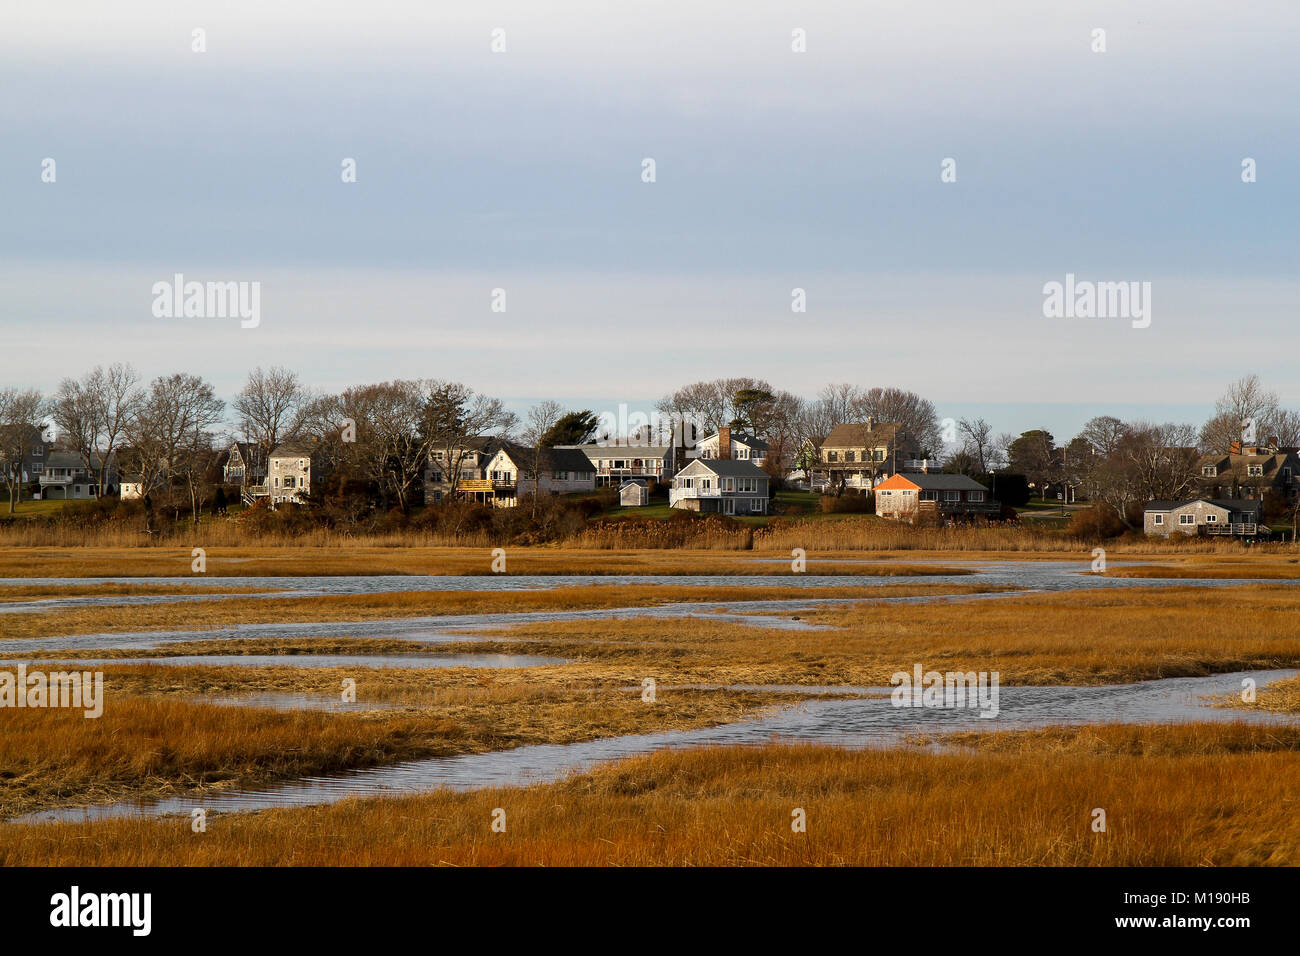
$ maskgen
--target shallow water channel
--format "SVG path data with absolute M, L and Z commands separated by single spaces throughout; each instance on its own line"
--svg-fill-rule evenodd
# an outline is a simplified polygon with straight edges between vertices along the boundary
M 196 806 L 217 813 L 327 804 L 348 798 L 409 795 L 445 788 L 461 790 L 552 781 L 608 761 L 666 749 L 707 745 L 750 746 L 776 741 L 821 743 L 850 747 L 880 747 L 900 744 L 907 734 L 1032 728 L 1093 723 L 1176 723 L 1188 721 L 1294 723 L 1295 717 L 1254 710 L 1211 707 L 1202 697 L 1239 693 L 1244 678 L 1253 678 L 1259 686 L 1300 673 L 1290 670 L 1239 673 L 1095 687 L 1002 687 L 999 713 L 995 719 L 981 719 L 974 710 L 922 709 L 894 707 L 885 688 L 855 688 L 850 690 L 881 695 L 831 700 L 813 698 L 761 718 L 710 728 L 616 737 L 565 745 L 526 746 L 498 752 L 409 761 L 378 768 L 295 780 L 262 789 L 215 791 L 157 801 L 127 801 L 87 808 L 67 808 L 31 814 L 12 822 L 89 821 L 126 817 L 189 814 Z M 835 688 L 811 688 L 819 695 Z

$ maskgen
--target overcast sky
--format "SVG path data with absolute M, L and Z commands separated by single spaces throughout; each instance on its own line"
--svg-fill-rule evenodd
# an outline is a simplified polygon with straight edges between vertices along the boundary
M 8 2 L 0 16 L 0 383 L 46 388 L 99 362 L 130 361 L 147 377 L 176 370 L 199 371 L 230 397 L 252 365 L 287 364 L 321 390 L 396 377 L 455 378 L 519 404 L 545 396 L 596 410 L 642 407 L 688 380 L 750 374 L 808 395 L 830 380 L 909 387 L 933 399 L 942 415 L 985 414 L 1000 431 L 1046 426 L 1066 438 L 1092 413 L 1200 421 L 1228 381 L 1253 371 L 1298 407 L 1300 195 L 1299 4 L 1286 2 L 889 2 L 415 2 Z M 237 318 L 155 318 L 151 287 L 178 272 L 189 280 L 261 282 L 261 324 L 242 330 Z M 1151 282 L 1151 321 L 1043 317 L 1043 283 L 1078 279 Z M 957 182 L 940 182 L 941 162 L 956 159 Z M 806 289 L 807 312 L 790 311 L 794 287 Z M 343 159 L 356 159 L 357 183 L 341 182 Z M 506 312 L 490 311 L 494 288 L 506 289 Z M 43 159 L 56 160 L 56 182 L 41 182 Z M 806 30 L 806 53 L 792 52 L 792 30 Z M 1256 161 L 1257 182 L 1242 183 L 1244 158 Z M 656 160 L 656 182 L 641 181 L 645 157 Z M 206 53 L 192 52 L 194 29 L 206 31 Z M 504 30 L 505 53 L 490 50 L 495 28 Z M 1093 52 L 1095 28 L 1105 29 L 1105 53 Z

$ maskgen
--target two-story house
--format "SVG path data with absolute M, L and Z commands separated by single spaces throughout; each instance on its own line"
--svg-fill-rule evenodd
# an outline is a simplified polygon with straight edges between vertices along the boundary
M 1300 490 L 1300 458 L 1292 451 L 1279 448 L 1275 442 L 1270 445 L 1241 447 L 1238 443 L 1228 455 L 1212 454 L 1201 458 L 1198 465 L 1200 473 L 1197 489 L 1201 495 L 1210 499 L 1263 498 L 1267 496 L 1291 498 Z
M 941 520 L 951 520 L 973 517 L 997 517 L 1001 511 L 1001 505 L 991 498 L 987 488 L 968 476 L 954 474 L 908 473 L 895 475 L 877 482 L 874 489 L 876 513 L 878 517 L 915 523 L 919 519 L 931 517 Z
M 242 486 L 264 485 L 267 475 L 266 456 L 262 447 L 255 443 L 237 441 L 232 443 L 223 466 L 223 479 L 226 484 Z
M 35 476 L 39 484 L 41 500 L 85 500 L 99 497 L 100 469 L 97 465 L 87 465 L 80 455 L 74 452 L 52 449 L 45 454 L 41 469 Z M 104 486 L 105 494 L 117 494 L 118 474 L 116 453 L 108 458 Z
M 608 445 L 590 444 L 578 446 L 558 446 L 578 449 L 587 457 L 595 473 L 596 487 L 620 487 L 631 478 L 663 485 L 675 473 L 680 449 L 670 446 L 634 445 Z
M 463 481 L 481 481 L 485 478 L 488 462 L 507 442 L 502 438 L 494 436 L 476 436 L 466 440 L 463 446 L 458 448 L 439 448 L 431 451 L 425 469 L 423 479 L 426 504 L 436 504 L 451 496 L 454 490 L 468 497 L 476 497 L 481 501 L 485 497 L 483 491 L 469 492 L 460 487 Z
M 544 448 L 539 450 L 509 443 L 499 449 L 486 464 L 484 479 L 461 480 L 459 492 L 482 502 L 498 507 L 515 507 L 522 498 L 536 495 L 556 495 L 595 491 L 595 473 L 588 456 L 573 448 Z
M 871 489 L 881 481 L 901 472 L 926 472 L 932 463 L 921 458 L 921 449 L 899 422 L 878 422 L 870 418 L 864 423 L 847 423 L 836 425 L 821 443 L 814 483 L 837 488 Z
M 670 507 L 704 513 L 715 513 L 729 515 L 762 515 L 768 512 L 770 476 L 750 460 L 698 458 L 688 464 L 672 479 L 669 494 Z
M 279 444 L 267 456 L 267 481 L 255 495 L 259 497 L 263 494 L 270 498 L 272 506 L 282 503 L 300 503 L 311 494 L 313 478 L 318 476 L 313 475 L 314 447 L 312 442 L 292 441 Z
M 769 450 L 768 443 L 752 435 L 723 426 L 715 433 L 700 440 L 694 448 L 694 458 L 709 460 L 714 459 L 750 461 L 760 468 L 765 463 Z
M 1144 508 L 1144 533 L 1167 537 L 1176 532 L 1186 535 L 1233 535 L 1252 538 L 1270 533 L 1268 527 L 1262 524 L 1262 499 L 1214 499 L 1198 498 L 1184 501 L 1158 500 L 1148 502 Z

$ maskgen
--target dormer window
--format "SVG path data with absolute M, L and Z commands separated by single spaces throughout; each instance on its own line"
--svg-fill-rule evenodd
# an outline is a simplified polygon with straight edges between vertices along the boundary
M 1259 464 L 1250 464 L 1247 466 L 1248 476 L 1263 476 L 1263 466 Z
M 1202 469 L 1202 474 L 1206 477 L 1216 477 L 1216 470 L 1215 466 L 1204 466 Z

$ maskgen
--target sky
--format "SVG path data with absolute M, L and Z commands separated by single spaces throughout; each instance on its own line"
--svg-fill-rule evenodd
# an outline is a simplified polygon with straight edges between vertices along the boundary
M 596 411 L 643 408 L 687 381 L 748 374 L 805 396 L 832 382 L 902 386 L 932 399 L 941 417 L 986 416 L 999 432 L 1045 427 L 1066 439 L 1091 415 L 1201 422 L 1229 381 L 1253 372 L 1297 407 L 1300 168 L 1300 4 L 1270 0 L 1253 3 L 898 0 L 891 2 L 429 2 L 18 2 L 0 12 L 0 384 L 52 388 L 98 363 L 129 360 L 145 378 L 180 370 L 200 373 L 230 398 L 252 366 L 287 365 L 320 391 L 402 376 L 458 379 L 520 407 L 541 397 Z M 153 286 L 181 273 L 187 281 L 260 283 L 257 327 L 228 316 L 158 317 Z M 1150 283 L 1149 326 L 1121 317 L 1045 317 L 1044 284 L 1078 281 Z M 802 289 L 807 311 L 792 312 L 793 290 Z

